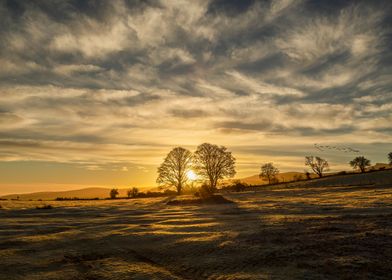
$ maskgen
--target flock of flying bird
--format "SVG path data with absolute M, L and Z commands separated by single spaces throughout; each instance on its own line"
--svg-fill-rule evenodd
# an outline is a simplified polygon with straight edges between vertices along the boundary
M 360 153 L 360 151 L 356 149 L 350 148 L 352 147 L 338 146 L 322 145 L 315 143 L 314 146 L 316 149 L 320 151 L 331 150 L 341 151 L 345 153 Z

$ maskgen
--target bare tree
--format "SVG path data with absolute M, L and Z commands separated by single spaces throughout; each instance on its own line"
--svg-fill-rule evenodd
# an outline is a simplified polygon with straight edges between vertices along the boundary
M 366 159 L 364 156 L 360 156 L 355 158 L 351 161 L 348 163 L 355 169 L 360 169 L 361 173 L 364 173 L 366 171 L 366 167 L 369 167 L 371 164 L 370 160 Z
M 127 191 L 127 194 L 128 198 L 136 198 L 139 192 L 139 189 L 135 187 L 133 187 L 133 188 Z
M 215 191 L 217 187 L 218 182 L 220 179 L 233 177 L 236 173 L 235 168 L 235 159 L 232 155 L 231 152 L 227 151 L 227 148 L 223 146 L 219 146 L 207 143 L 199 145 L 194 155 L 194 159 L 195 171 L 199 176 L 208 180 L 211 191 Z
M 305 165 L 310 167 L 313 171 L 316 174 L 321 178 L 323 175 L 324 171 L 328 171 L 329 169 L 329 165 L 327 161 L 326 160 L 319 157 L 310 156 L 306 156 L 305 159 Z
M 391 151 L 388 155 L 389 164 L 392 165 L 392 153 Z
M 110 193 L 110 197 L 111 199 L 115 199 L 119 193 L 118 189 L 114 188 L 112 189 L 111 189 Z
M 186 173 L 190 170 L 192 158 L 192 153 L 188 150 L 181 147 L 177 147 L 172 150 L 168 154 L 158 169 L 158 174 L 157 183 L 161 185 L 161 187 L 175 187 L 178 194 L 181 194 L 182 189 L 186 184 L 188 178 Z
M 264 178 L 267 179 L 269 184 L 276 179 L 276 175 L 280 172 L 279 171 L 275 166 L 274 168 L 273 163 L 267 163 L 261 166 L 261 172 L 259 175 L 260 178 Z

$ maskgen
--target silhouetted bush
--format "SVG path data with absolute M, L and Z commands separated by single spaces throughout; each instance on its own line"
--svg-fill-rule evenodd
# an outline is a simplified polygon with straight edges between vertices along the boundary
M 146 197 L 146 193 L 142 192 L 139 192 L 137 196 L 139 198 L 145 198 Z
M 64 197 L 58 197 L 54 200 L 59 201 L 69 201 L 84 200 L 88 201 L 91 200 L 99 200 L 99 198 L 95 197 L 97 198 L 82 198 L 74 197 L 70 198 Z
M 127 191 L 127 194 L 128 198 L 136 198 L 139 192 L 139 189 L 135 187 L 133 187 L 133 188 Z
M 232 201 L 227 199 L 220 195 L 210 195 L 210 196 L 202 198 L 192 199 L 177 199 L 167 202 L 168 205 L 191 205 L 210 204 L 228 204 L 235 203 Z
M 146 193 L 146 197 L 158 197 L 165 196 L 165 194 L 161 192 L 155 192 L 149 191 Z
M 111 189 L 110 193 L 110 197 L 111 199 L 115 199 L 117 196 L 118 195 L 119 195 L 118 189 L 114 188 L 112 189 Z
M 213 195 L 215 191 L 215 188 L 207 184 L 203 184 L 199 189 L 198 194 L 199 197 L 203 199 L 207 198 Z
M 164 193 L 164 195 L 168 196 L 172 196 L 177 194 L 177 192 L 173 190 L 166 189 L 163 193 Z
M 41 210 L 47 210 L 55 208 L 51 205 L 49 204 L 41 206 L 36 206 L 36 209 Z
M 137 198 L 146 198 L 159 197 L 163 197 L 175 195 L 177 194 L 177 192 L 172 190 L 166 190 L 163 192 L 157 192 L 149 191 L 146 193 L 143 192 L 139 192 L 136 197 Z
M 279 183 L 279 179 L 275 177 L 271 179 L 270 184 L 278 184 Z M 284 182 L 284 178 L 283 181 L 281 182 Z
M 182 193 L 182 194 L 195 195 L 193 194 L 197 193 L 199 188 L 192 185 L 191 186 L 187 186 L 183 188 Z
M 247 184 L 243 183 L 240 181 L 236 181 L 232 184 L 227 186 L 222 187 L 222 190 L 238 192 L 245 191 L 248 186 Z
M 245 190 L 246 189 L 246 185 L 240 182 L 237 183 L 233 185 L 233 190 L 237 192 L 240 192 Z

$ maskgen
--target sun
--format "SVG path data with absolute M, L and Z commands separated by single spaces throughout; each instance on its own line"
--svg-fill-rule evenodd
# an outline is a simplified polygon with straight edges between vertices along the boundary
M 193 170 L 188 170 L 186 173 L 187 178 L 192 181 L 196 180 L 197 179 L 197 175 L 195 174 Z

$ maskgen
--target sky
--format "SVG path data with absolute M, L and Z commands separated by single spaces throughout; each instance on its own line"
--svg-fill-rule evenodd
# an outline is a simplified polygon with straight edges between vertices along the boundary
M 87 186 L 133 186 L 146 187 L 155 186 L 156 171 L 166 154 L 177 145 L 193 151 L 204 142 L 226 146 L 236 157 L 237 178 L 258 174 L 262 163 L 272 162 L 282 171 L 303 171 L 305 155 L 320 156 L 328 160 L 332 171 L 349 170 L 348 162 L 357 155 L 364 155 L 374 163 L 387 161 L 387 153 L 392 151 L 392 1 L 321 1 L 291 0 L 261 1 L 241 0 L 181 1 L 177 0 L 157 1 L 77 1 L 10 1 L 0 0 L 0 194 L 22 192 L 74 189 Z M 314 143 L 325 147 L 318 150 Z M 357 153 L 342 148 L 354 148 Z

